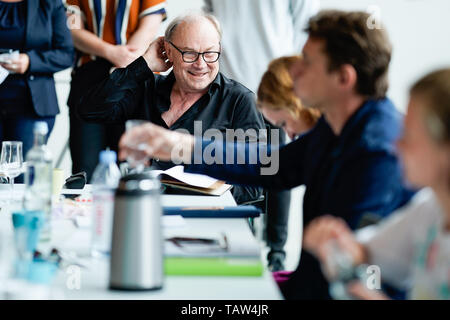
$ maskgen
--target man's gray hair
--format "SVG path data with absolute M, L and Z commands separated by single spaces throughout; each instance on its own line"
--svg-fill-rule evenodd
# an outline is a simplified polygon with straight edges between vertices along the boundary
M 200 11 L 195 13 L 190 13 L 176 17 L 167 27 L 165 33 L 165 39 L 171 41 L 177 26 L 183 22 L 194 21 L 200 18 L 205 18 L 209 20 L 213 25 L 217 31 L 219 35 L 219 42 L 222 38 L 222 30 L 220 24 L 218 20 L 214 15 Z

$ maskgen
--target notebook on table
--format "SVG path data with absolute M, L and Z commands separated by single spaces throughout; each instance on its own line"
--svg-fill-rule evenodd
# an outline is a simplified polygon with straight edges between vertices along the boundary
M 250 237 L 244 241 L 237 237 L 231 232 L 216 232 L 206 230 L 200 233 L 194 232 L 179 231 L 175 229 L 166 230 L 164 247 L 165 253 L 164 266 L 166 275 L 201 276 L 262 276 L 264 268 L 262 263 L 259 245 L 254 237 Z
M 215 179 L 205 175 L 188 173 L 184 172 L 184 166 L 175 166 L 166 170 L 153 170 L 160 178 L 161 183 L 172 189 L 180 190 L 180 193 L 197 194 L 216 196 L 222 195 L 227 191 L 232 188 L 232 185 L 227 184 L 223 181 Z

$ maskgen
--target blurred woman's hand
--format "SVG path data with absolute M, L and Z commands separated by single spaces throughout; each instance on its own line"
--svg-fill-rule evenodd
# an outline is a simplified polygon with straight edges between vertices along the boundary
M 347 293 L 353 297 L 360 300 L 389 300 L 389 297 L 382 293 L 382 291 L 375 289 L 369 289 L 360 281 L 353 281 L 348 284 L 346 290 L 347 288 Z
M 17 60 L 13 60 L 9 63 L 3 63 L 0 65 L 12 73 L 23 74 L 28 70 L 30 63 L 29 57 L 28 55 L 24 53 L 20 53 Z
M 332 248 L 329 244 L 334 241 L 336 242 L 340 249 L 351 256 L 352 260 L 355 265 L 363 263 L 367 260 L 365 248 L 358 242 L 356 240 L 351 229 L 347 225 L 343 219 L 327 215 L 322 217 L 317 218 L 310 223 L 304 230 L 303 242 L 302 247 L 316 256 L 320 260 L 322 264 L 325 264 L 331 253 Z

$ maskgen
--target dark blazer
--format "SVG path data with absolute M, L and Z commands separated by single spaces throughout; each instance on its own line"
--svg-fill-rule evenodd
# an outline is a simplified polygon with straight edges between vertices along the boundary
M 67 26 L 65 10 L 61 0 L 33 0 L 27 2 L 26 39 L 24 52 L 29 56 L 30 62 L 29 70 L 26 73 L 26 78 L 30 89 L 33 105 L 36 112 L 39 116 L 55 116 L 59 111 L 53 74 L 69 67 L 73 64 L 74 58 L 73 42 L 70 31 Z
M 296 140 L 282 147 L 277 160 L 274 153 L 273 161 L 278 160 L 279 168 L 273 175 L 260 175 L 261 164 L 194 164 L 186 166 L 185 171 L 196 173 L 202 173 L 237 184 L 259 186 L 279 190 L 289 189 L 301 185 L 306 186 L 303 204 L 303 222 L 305 226 L 312 220 L 320 215 L 329 214 L 342 217 L 353 230 L 367 223 L 367 219 L 381 219 L 408 201 L 415 191 L 409 188 L 404 182 L 400 163 L 395 150 L 395 143 L 402 131 L 402 117 L 388 98 L 381 100 L 369 100 L 350 117 L 339 136 L 335 136 L 326 120 L 323 116 L 313 129 Z M 213 142 L 197 140 L 194 163 L 202 158 L 201 150 Z M 223 162 L 226 163 L 227 153 L 239 154 L 236 145 L 228 144 L 222 149 Z M 247 153 L 249 148 L 239 148 Z

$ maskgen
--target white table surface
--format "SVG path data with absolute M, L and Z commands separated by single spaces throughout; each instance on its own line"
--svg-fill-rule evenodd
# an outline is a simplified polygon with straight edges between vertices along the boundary
M 88 258 L 89 246 L 89 229 L 77 228 L 72 220 L 60 219 L 53 223 L 52 241 L 51 246 L 57 248 L 66 253 L 74 253 L 86 267 L 72 267 L 60 270 L 53 286 L 58 292 L 57 297 L 61 299 L 94 299 L 103 300 L 126 299 L 203 300 L 252 300 L 265 299 L 270 300 L 283 299 L 273 278 L 269 271 L 265 270 L 263 277 L 248 277 L 226 276 L 220 277 L 198 276 L 166 276 L 162 290 L 141 292 L 117 291 L 108 289 L 109 267 L 109 259 L 96 259 Z M 187 227 L 192 228 L 232 232 L 240 237 L 244 242 L 249 237 L 253 237 L 245 219 L 204 219 L 193 218 L 184 219 Z M 219 197 L 201 196 L 162 195 L 162 206 L 235 206 L 236 204 L 229 190 L 227 193 Z M 5 186 L 0 186 L 0 195 L 5 196 Z M 23 185 L 17 185 L 16 191 L 20 194 L 23 189 Z M 86 186 L 84 191 L 89 191 L 90 186 Z M 69 191 L 63 189 L 63 193 Z
M 101 300 L 126 299 L 153 299 L 176 300 L 256 300 L 261 299 L 274 300 L 282 298 L 270 272 L 264 271 L 263 277 L 249 277 L 225 276 L 221 277 L 199 276 L 166 276 L 164 282 L 163 289 L 155 291 L 136 292 L 108 290 L 109 272 L 108 259 L 90 259 L 81 261 L 86 262 L 86 268 L 73 268 L 62 271 L 56 281 L 56 286 L 63 291 L 64 299 L 97 299 Z M 185 219 L 186 224 L 190 227 L 202 230 L 216 230 L 236 233 L 243 241 L 252 235 L 244 219 Z M 60 231 L 65 234 L 65 240 L 57 247 L 65 252 L 77 252 L 81 258 L 88 253 L 88 243 L 89 235 L 88 230 L 76 230 L 72 233 L 67 231 L 72 227 L 61 225 Z M 75 272 L 79 275 L 79 289 L 74 288 L 73 278 Z
M 236 203 L 230 191 L 227 191 L 226 193 L 220 196 L 174 195 L 162 195 L 161 199 L 163 206 L 236 206 Z M 90 193 L 92 189 L 92 185 L 87 184 L 84 189 L 62 189 L 61 194 L 71 194 Z M 0 199 L 6 200 L 10 198 L 10 188 L 9 184 L 0 184 Z M 14 199 L 19 200 L 23 195 L 25 188 L 25 184 L 14 184 Z

